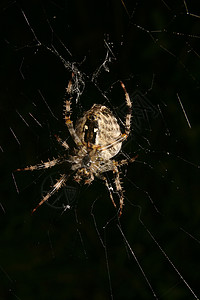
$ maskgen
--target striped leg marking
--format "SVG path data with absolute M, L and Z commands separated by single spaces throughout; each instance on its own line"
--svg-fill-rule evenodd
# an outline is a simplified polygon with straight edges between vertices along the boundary
M 54 184 L 52 188 L 43 198 L 39 203 L 33 210 L 32 213 L 34 213 L 37 209 L 40 206 L 46 201 L 54 194 L 62 187 L 64 186 L 66 182 L 68 177 L 70 176 L 68 175 L 64 175 L 66 174 L 62 175 L 58 181 Z
M 41 164 L 37 164 L 33 166 L 26 167 L 21 169 L 17 169 L 16 171 L 31 171 L 45 169 L 53 167 L 58 164 L 61 164 L 66 160 L 64 159 L 57 158 L 57 159 L 50 160 L 46 162 L 41 162 Z
M 82 146 L 82 142 L 81 141 L 77 135 L 75 130 L 73 126 L 73 123 L 70 118 L 71 114 L 71 104 L 70 100 L 73 98 L 71 96 L 70 99 L 65 101 L 65 106 L 64 113 L 65 123 L 67 126 L 69 131 L 72 138 L 78 147 Z M 68 84 L 68 86 L 66 90 L 69 95 L 71 94 L 72 90 L 72 80 L 70 80 Z M 73 74 L 72 75 L 73 77 Z
M 59 144 L 65 148 L 67 151 L 69 148 L 69 146 L 66 141 L 63 141 L 59 136 L 55 135 L 55 137 Z
M 122 213 L 124 202 L 124 196 L 120 180 L 120 176 L 119 171 L 117 167 L 115 167 L 115 170 L 114 168 L 113 173 L 115 177 L 115 183 L 116 189 L 119 195 L 120 200 L 119 203 L 120 201 L 119 217 L 123 214 Z
M 125 134 L 128 136 L 130 133 L 131 120 L 132 112 L 132 105 L 129 95 L 123 82 L 121 81 L 120 80 L 121 86 L 123 89 L 125 94 L 126 104 L 128 108 L 128 112 L 126 116 L 125 127 Z

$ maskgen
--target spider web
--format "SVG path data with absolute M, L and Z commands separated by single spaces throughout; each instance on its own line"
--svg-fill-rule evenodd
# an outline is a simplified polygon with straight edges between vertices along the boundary
M 1 180 L 1 234 L 2 240 L 0 268 L 1 280 L 0 294 L 2 299 L 84 299 L 199 299 L 199 215 L 198 190 L 199 118 L 198 114 L 200 54 L 199 47 L 200 12 L 196 3 L 192 1 L 177 1 L 173 4 L 163 1 L 122 1 L 103 1 L 94 5 L 90 1 L 78 2 L 52 1 L 40 3 L 31 1 L 27 4 L 23 1 L 5 2 L 1 6 L 1 47 L 2 51 L 1 76 L 1 135 L 0 143 L 2 167 Z M 133 102 L 133 113 L 131 135 L 116 159 L 138 156 L 137 161 L 120 169 L 125 195 L 123 215 L 119 221 L 105 186 L 97 180 L 90 186 L 77 186 L 71 179 L 66 187 L 49 202 L 49 206 L 43 205 L 33 216 L 29 213 L 62 172 L 59 166 L 52 170 L 15 174 L 14 169 L 35 164 L 62 155 L 63 151 L 55 140 L 55 133 L 64 139 L 73 147 L 62 117 L 65 89 L 73 71 L 75 75 L 73 121 L 95 103 L 101 103 L 111 108 L 123 129 L 126 112 L 124 94 L 120 87 L 119 80 L 124 82 Z M 107 177 L 114 190 L 112 174 L 108 173 Z M 119 199 L 114 191 L 116 204 Z

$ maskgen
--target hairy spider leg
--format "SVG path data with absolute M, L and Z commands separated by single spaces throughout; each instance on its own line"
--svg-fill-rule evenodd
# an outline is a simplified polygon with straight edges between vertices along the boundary
M 114 180 L 117 192 L 118 192 L 119 196 L 120 207 L 119 210 L 119 217 L 121 217 L 124 203 L 124 196 L 122 186 L 120 180 L 120 173 L 118 169 L 118 165 L 119 167 L 121 166 L 130 163 L 134 162 L 138 155 L 137 155 L 134 157 L 129 159 L 125 159 L 120 161 L 119 162 L 114 160 L 112 161 L 112 165 L 113 167 L 108 169 L 108 170 L 112 170 L 114 175 Z M 107 188 L 109 192 L 110 196 L 110 198 L 115 208 L 116 208 L 116 204 L 113 197 L 112 193 L 113 189 L 111 185 L 105 176 L 97 176 L 104 181 Z
M 120 175 L 119 171 L 117 167 L 115 167 L 113 171 L 114 176 L 115 178 L 114 180 L 117 192 L 118 192 L 120 200 L 119 217 L 121 217 L 122 213 L 122 211 L 124 203 L 124 196 L 122 186 L 120 180 Z
M 118 167 L 122 166 L 129 163 L 133 163 L 136 159 L 138 156 L 137 154 L 136 156 L 129 159 L 125 159 L 118 161 L 113 161 L 116 167 L 115 168 L 113 171 L 113 172 L 115 176 L 115 185 L 117 190 L 119 194 L 120 200 L 120 205 L 119 218 L 122 214 L 122 211 L 124 203 L 124 198 L 123 191 L 120 180 L 120 173 L 118 169 Z
M 45 202 L 54 194 L 62 187 L 64 186 L 67 180 L 70 175 L 63 174 L 53 186 L 50 191 L 46 194 L 36 207 L 32 210 L 32 214 L 33 213 L 37 210 L 37 208 L 40 206 Z
M 116 208 L 116 204 L 113 198 L 113 197 L 112 193 L 113 189 L 111 185 L 110 183 L 109 185 L 107 178 L 104 176 L 103 176 L 100 178 L 104 181 L 107 188 L 109 192 L 110 198 L 115 208 Z
M 41 164 L 37 164 L 33 166 L 29 166 L 21 169 L 16 169 L 16 171 L 31 171 L 45 169 L 53 167 L 58 164 L 62 164 L 65 160 L 66 159 L 56 158 L 58 159 L 49 160 L 46 162 L 41 162 Z
M 60 137 L 55 134 L 55 137 L 59 144 L 65 148 L 65 150 L 68 150 L 69 148 L 69 146 L 65 140 L 63 141 Z
M 131 120 L 132 112 L 132 103 L 130 99 L 129 95 L 123 82 L 121 80 L 120 82 L 122 88 L 123 88 L 125 95 L 126 103 L 128 110 L 128 112 L 126 116 L 125 127 L 125 133 L 127 136 L 127 138 L 130 133 Z
M 99 147 L 98 151 L 103 151 L 108 149 L 112 147 L 113 147 L 113 145 L 117 144 L 126 140 L 128 137 L 130 133 L 131 122 L 132 110 L 132 103 L 131 101 L 128 93 L 123 82 L 121 80 L 120 83 L 122 88 L 123 88 L 125 94 L 126 104 L 127 108 L 128 106 L 128 112 L 126 116 L 125 125 L 125 132 L 122 134 L 111 143 L 105 146 L 103 146 Z
M 126 164 L 133 163 L 136 159 L 138 156 L 138 155 L 135 156 L 129 159 L 124 159 L 119 161 L 115 161 L 116 165 L 120 167 L 121 166 Z
M 71 102 L 70 100 L 74 97 L 70 97 L 70 99 L 65 101 L 65 103 L 64 107 L 65 107 L 64 111 L 64 115 L 65 123 L 67 126 L 71 136 L 77 146 L 79 147 L 83 146 L 83 145 L 80 139 L 76 133 L 76 132 L 73 126 L 73 120 L 72 122 L 70 118 L 71 114 Z M 70 80 L 68 84 L 68 86 L 66 90 L 69 95 L 72 94 L 72 80 Z

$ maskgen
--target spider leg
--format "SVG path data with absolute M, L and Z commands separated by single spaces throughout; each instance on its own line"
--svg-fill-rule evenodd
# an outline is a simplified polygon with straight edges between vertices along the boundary
M 133 163 L 136 159 L 138 156 L 138 155 L 135 156 L 129 159 L 124 159 L 119 161 L 115 161 L 115 162 L 117 166 L 121 166 L 126 164 Z
M 31 171 L 45 169 L 53 167 L 58 164 L 60 164 L 64 162 L 64 159 L 58 158 L 56 159 L 50 160 L 46 162 L 42 162 L 41 164 L 37 164 L 33 166 L 29 166 L 21 169 L 16 169 L 16 171 Z
M 132 108 L 132 104 L 128 93 L 123 82 L 121 81 L 120 80 L 121 87 L 123 88 L 125 95 L 126 103 L 127 109 L 128 107 L 128 112 L 126 116 L 125 125 L 125 132 L 119 136 L 119 137 L 114 140 L 109 144 L 104 146 L 99 147 L 98 151 L 103 151 L 108 149 L 119 143 L 120 143 L 126 140 L 130 133 L 131 124 Z
M 43 198 L 39 203 L 33 210 L 32 213 L 34 213 L 37 209 L 40 206 L 46 201 L 55 193 L 63 186 L 64 186 L 66 182 L 68 177 L 70 176 L 65 174 L 61 176 L 59 180 L 55 183 L 51 189 Z
M 67 151 L 69 148 L 69 146 L 66 141 L 63 141 L 59 136 L 55 135 L 55 137 L 60 145 L 63 146 Z
M 71 114 L 71 101 L 69 101 L 73 98 L 71 96 L 70 99 L 65 101 L 64 110 L 64 115 L 65 123 L 67 126 L 71 136 L 73 139 L 76 145 L 80 147 L 81 145 L 82 147 L 82 143 L 80 139 L 76 133 L 76 132 L 73 126 L 73 123 L 70 118 Z M 69 95 L 72 94 L 72 80 L 70 80 L 68 84 L 68 86 L 66 90 Z
M 121 82 L 121 87 L 123 88 L 125 95 L 126 103 L 128 110 L 128 112 L 126 116 L 125 127 L 125 129 L 126 139 L 130 133 L 131 120 L 132 112 L 132 105 L 129 95 L 123 82 L 121 80 L 120 84 Z
M 115 177 L 115 183 L 116 189 L 119 195 L 120 199 L 120 203 L 119 218 L 122 214 L 122 211 L 124 203 L 124 196 L 122 186 L 120 180 L 120 171 L 119 173 L 118 167 L 119 167 L 126 164 L 134 162 L 138 156 L 137 154 L 136 156 L 129 159 L 125 159 L 120 161 L 113 161 L 114 166 L 113 173 Z
M 104 176 L 102 176 L 101 179 L 104 180 L 106 186 L 109 192 L 110 196 L 110 198 L 115 208 L 116 208 L 116 204 L 113 198 L 113 197 L 112 193 L 113 189 L 111 185 L 111 183 L 110 185 L 106 177 Z
M 120 175 L 119 171 L 117 167 L 116 167 L 113 169 L 113 173 L 115 177 L 115 183 L 116 189 L 119 195 L 120 199 L 120 200 L 119 217 L 122 215 L 122 211 L 124 203 L 124 196 L 122 186 L 120 180 Z

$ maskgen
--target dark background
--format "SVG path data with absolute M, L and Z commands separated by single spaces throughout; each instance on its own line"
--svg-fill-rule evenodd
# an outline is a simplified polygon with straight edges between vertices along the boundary
M 124 96 L 117 81 L 122 79 L 132 97 L 133 105 L 132 134 L 122 150 L 131 157 L 139 153 L 137 162 L 121 169 L 121 175 L 126 196 L 123 213 L 120 222 L 125 236 L 145 272 L 158 299 L 196 299 L 148 233 L 150 231 L 197 295 L 200 296 L 199 283 L 199 217 L 200 213 L 199 198 L 199 102 L 200 58 L 199 43 L 200 19 L 194 15 L 200 15 L 195 1 L 188 3 L 188 15 L 183 1 L 177 1 L 173 4 L 161 1 L 124 1 L 126 9 L 121 1 L 5 1 L 1 5 L 1 20 L 0 105 L 1 185 L 0 212 L 1 216 L 0 251 L 0 299 L 140 299 L 150 299 L 154 298 L 119 229 L 119 223 L 105 186 L 97 179 L 90 187 L 84 186 L 77 187 L 73 182 L 68 183 L 76 190 L 76 199 L 71 202 L 72 209 L 64 211 L 44 205 L 32 216 L 31 211 L 41 199 L 41 191 L 47 190 L 49 174 L 55 171 L 28 172 L 14 173 L 15 169 L 56 157 L 63 152 L 55 140 L 54 134 L 58 134 L 63 138 L 68 138 L 68 133 L 62 117 L 63 101 L 66 87 L 72 71 L 66 69 L 59 58 L 46 48 L 52 44 L 66 61 L 75 62 L 83 77 L 86 87 L 78 104 L 73 106 L 74 120 L 80 112 L 90 108 L 93 103 L 103 103 L 115 111 L 117 118 L 124 118 Z M 114 56 L 110 53 L 109 72 L 102 70 L 95 82 L 91 81 L 93 74 L 104 61 L 107 52 L 106 43 L 111 47 Z M 180 97 L 191 124 L 190 129 L 178 100 L 177 93 Z M 57 167 L 55 173 L 58 179 L 61 170 Z M 24 20 L 24 12 L 31 27 Z M 17 194 L 13 175 L 19 190 Z M 109 101 L 103 97 L 103 93 L 108 97 Z M 69 145 L 74 145 L 69 137 Z M 113 174 L 108 174 L 111 181 Z M 39 124 L 29 114 L 36 118 Z M 141 102 L 145 109 L 141 109 Z

